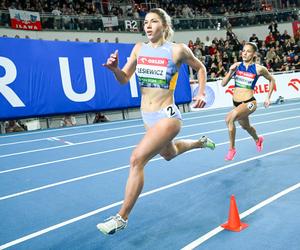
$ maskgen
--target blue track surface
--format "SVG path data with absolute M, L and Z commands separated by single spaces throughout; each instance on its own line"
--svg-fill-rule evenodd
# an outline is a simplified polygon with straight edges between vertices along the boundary
M 181 249 L 219 226 L 227 220 L 230 197 L 234 193 L 240 214 L 275 195 L 300 182 L 300 102 L 289 102 L 284 104 L 272 106 L 268 109 L 260 108 L 251 116 L 251 121 L 259 133 L 265 136 L 264 150 L 257 154 L 255 144 L 246 132 L 238 127 L 236 140 L 237 154 L 233 162 L 225 162 L 224 157 L 228 149 L 228 134 L 224 118 L 229 109 L 207 110 L 196 113 L 185 113 L 183 127 L 178 137 L 194 139 L 206 134 L 217 143 L 216 151 L 196 150 L 188 152 L 167 163 L 157 155 L 145 168 L 145 184 L 143 192 L 132 212 L 127 229 L 113 236 L 104 236 L 96 229 L 96 224 L 117 212 L 123 199 L 124 189 L 127 178 L 130 153 L 145 133 L 141 119 L 85 126 L 0 136 L 0 248 L 19 249 Z M 299 227 L 300 223 L 300 188 L 294 190 L 285 194 L 241 219 L 250 226 L 239 233 L 223 230 L 203 242 L 197 249 L 300 249 Z

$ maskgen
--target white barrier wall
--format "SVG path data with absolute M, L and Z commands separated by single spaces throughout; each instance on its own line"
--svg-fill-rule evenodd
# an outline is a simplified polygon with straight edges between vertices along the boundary
M 101 38 L 102 42 L 107 39 L 109 42 L 114 43 L 117 36 L 119 39 L 120 43 L 134 43 L 138 41 L 145 41 L 148 39 L 140 33 L 112 32 L 101 32 L 79 31 L 34 31 L 20 30 L 5 28 L 0 28 L 0 36 L 6 35 L 9 37 L 13 37 L 18 34 L 22 39 L 27 35 L 33 39 L 38 39 L 51 40 L 58 39 L 61 41 L 65 41 L 69 39 L 74 42 L 77 37 L 81 41 L 87 42 L 92 38 L 95 42 L 98 37 Z M 198 36 L 202 40 L 200 41 L 205 41 L 206 36 L 209 36 L 210 40 L 216 37 L 220 39 L 221 37 L 225 39 L 226 37 L 226 29 L 215 30 L 217 29 L 204 29 L 202 30 L 198 30 L 182 31 L 176 30 L 173 39 L 175 41 L 178 43 L 183 43 L 187 44 L 189 40 L 195 41 Z M 257 37 L 261 40 L 265 40 L 265 38 L 269 32 L 268 28 L 268 24 L 249 27 L 234 27 L 233 31 L 237 36 L 239 40 L 244 40 L 248 41 L 252 34 L 252 33 L 256 33 Z M 281 34 L 287 29 L 289 35 L 293 34 L 292 27 L 292 22 L 287 23 L 278 23 L 278 29 Z
M 221 86 L 221 80 L 214 81 L 212 82 L 208 82 L 206 86 L 206 95 L 207 103 L 205 108 L 218 108 L 232 106 L 232 98 L 234 85 L 234 81 L 232 78 L 225 88 Z M 285 99 L 289 99 L 300 98 L 300 72 L 295 73 L 289 73 L 277 75 L 273 75 L 275 79 L 276 83 L 276 88 L 275 88 L 271 98 L 271 102 L 275 102 L 279 96 L 283 96 Z M 264 77 L 260 77 L 256 85 L 255 90 L 255 97 L 258 103 L 262 103 L 265 99 L 269 90 L 269 82 Z M 191 84 L 192 95 L 195 96 L 198 91 L 198 84 Z M 192 107 L 191 110 L 196 111 Z

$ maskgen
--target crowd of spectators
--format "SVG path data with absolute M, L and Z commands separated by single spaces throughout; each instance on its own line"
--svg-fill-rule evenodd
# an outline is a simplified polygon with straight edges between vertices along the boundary
M 128 0 L 116 0 L 112 1 L 108 0 L 64 0 L 60 1 L 56 0 L 0 0 L 0 10 L 6 10 L 10 8 L 23 10 L 34 11 L 41 13 L 52 13 L 55 15 L 95 15 L 99 14 L 103 15 L 130 16 L 143 17 L 149 7 L 159 7 L 163 8 L 173 17 L 177 17 L 192 18 L 196 16 L 223 15 L 228 15 L 261 11 L 270 10 L 275 7 L 261 1 L 243 0 L 232 0 L 229 6 L 225 0 L 216 0 L 212 1 L 204 0 L 154 0 L 150 1 Z M 278 8 L 299 7 L 298 1 L 294 0 L 283 0 L 275 6 Z
M 269 26 L 269 34 L 265 37 L 259 37 L 254 33 L 250 36 L 248 41 L 257 43 L 258 49 L 256 62 L 267 67 L 270 72 L 288 71 L 295 70 L 300 70 L 300 29 L 294 36 L 290 35 L 285 29 L 281 34 L 277 27 L 277 22 L 271 22 Z M 220 38 L 214 37 L 212 40 L 208 35 L 202 42 L 199 37 L 195 41 L 189 40 L 187 44 L 197 58 L 204 63 L 207 69 L 208 77 L 212 79 L 224 77 L 230 66 L 234 63 L 242 60 L 241 53 L 246 40 L 239 40 L 235 33 L 233 32 L 231 27 L 229 26 L 226 33 L 226 38 Z M 119 38 L 116 36 L 114 41 L 109 41 L 106 39 L 102 41 L 101 38 L 94 39 L 89 39 L 89 42 L 95 42 L 99 43 L 104 42 L 112 42 L 119 43 Z M 28 39 L 30 38 L 27 34 L 24 38 Z M 73 41 L 79 42 L 78 37 Z M 14 38 L 20 38 L 17 34 Z M 196 78 L 196 74 L 194 74 L 192 78 Z M 53 40 L 58 41 L 58 38 Z M 5 34 L 3 37 L 7 37 Z M 68 38 L 67 41 L 71 41 Z
M 270 72 L 300 70 L 300 62 L 299 58 L 300 54 L 300 35 L 299 31 L 295 36 L 291 36 L 286 30 L 282 33 L 277 30 L 277 26 L 275 22 L 272 22 L 269 26 L 270 33 L 264 38 L 263 37 L 259 38 L 254 33 L 249 37 L 249 41 L 257 43 L 258 50 L 256 62 L 267 67 Z M 209 79 L 210 78 L 220 78 L 224 77 L 230 66 L 234 63 L 242 60 L 241 55 L 243 46 L 246 41 L 240 41 L 237 36 L 233 33 L 231 28 L 229 28 L 226 35 L 226 39 L 216 37 L 211 40 L 207 35 L 205 41 L 201 41 L 198 37 L 195 41 L 190 40 L 187 47 L 191 48 L 195 56 L 204 63 L 207 69 Z
M 7 133 L 16 132 L 20 132 L 27 131 L 28 129 L 26 125 L 20 120 L 12 120 L 4 122 L 4 126 L 6 134 Z
M 212 1 L 204 0 L 198 0 L 194 1 L 190 0 L 166 0 L 156 1 L 120 0 L 116 1 L 102 0 L 65 0 L 61 1 L 55 0 L 15 0 L 11 1 L 5 0 L 0 0 L 0 10 L 6 11 L 11 8 L 23 10 L 36 11 L 41 14 L 41 20 L 43 28 L 50 29 L 85 30 L 125 30 L 123 20 L 127 18 L 132 19 L 143 19 L 149 9 L 153 7 L 160 7 L 166 10 L 174 20 L 174 25 L 175 29 L 189 29 L 214 28 L 218 26 L 225 26 L 229 20 L 233 27 L 237 26 L 257 24 L 269 22 L 275 18 L 278 22 L 285 21 L 290 21 L 297 18 L 297 12 L 293 10 L 289 11 L 281 11 L 287 8 L 296 8 L 300 6 L 300 2 L 291 0 L 287 1 L 283 0 L 275 6 L 271 6 L 267 4 L 262 4 L 263 1 L 255 1 L 258 3 L 254 5 L 252 0 L 232 0 L 230 5 L 226 4 L 226 0 L 216 0 Z M 109 29 L 103 26 L 101 16 L 117 16 L 119 24 Z M 9 24 L 9 15 L 8 13 L 0 15 L 0 25 Z M 265 12 L 270 12 L 270 15 L 260 15 Z M 142 25 L 138 25 L 140 29 Z

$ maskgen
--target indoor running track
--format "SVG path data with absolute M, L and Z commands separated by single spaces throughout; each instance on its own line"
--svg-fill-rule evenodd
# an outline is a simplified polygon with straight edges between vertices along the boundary
M 0 249 L 81 249 L 119 249 L 123 250 L 148 249 L 207 249 L 212 250 L 239 249 L 300 249 L 299 226 L 300 222 L 300 102 L 295 101 L 272 106 L 268 109 L 260 107 L 251 117 L 252 123 L 265 138 L 264 150 L 259 154 L 256 150 L 255 144 L 246 132 L 238 127 L 236 143 L 237 154 L 233 162 L 225 162 L 224 157 L 228 149 L 228 136 L 224 118 L 229 108 L 189 113 L 183 114 L 184 120 L 183 128 L 177 138 L 196 139 L 205 134 L 210 137 L 218 144 L 214 152 L 208 149 L 190 151 L 168 162 L 157 156 L 146 167 L 144 189 L 130 217 L 128 228 L 112 236 L 106 236 L 97 231 L 96 224 L 117 212 L 122 202 L 125 184 L 127 179 L 130 153 L 144 134 L 143 122 L 139 119 L 92 125 L 15 134 L 0 136 Z M 249 224 L 248 228 L 238 233 L 224 230 L 219 225 L 227 221 L 230 198 L 234 193 L 242 221 Z

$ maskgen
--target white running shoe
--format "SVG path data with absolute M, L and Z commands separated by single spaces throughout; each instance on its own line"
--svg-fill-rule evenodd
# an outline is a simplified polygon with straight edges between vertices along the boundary
M 118 231 L 123 229 L 127 226 L 128 220 L 124 220 L 118 213 L 117 215 L 109 217 L 109 218 L 104 221 L 106 222 L 100 223 L 97 226 L 97 227 L 102 233 L 107 234 L 113 234 Z

